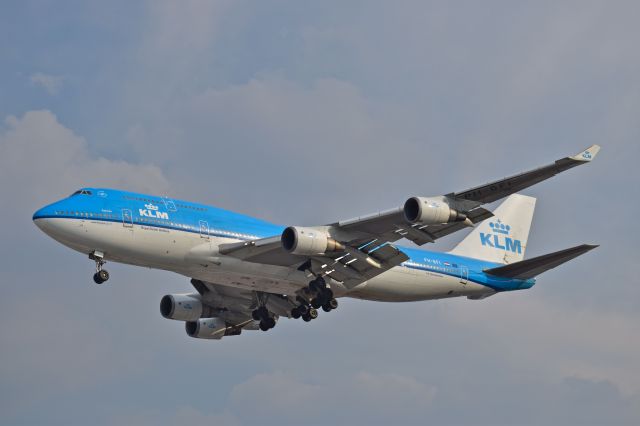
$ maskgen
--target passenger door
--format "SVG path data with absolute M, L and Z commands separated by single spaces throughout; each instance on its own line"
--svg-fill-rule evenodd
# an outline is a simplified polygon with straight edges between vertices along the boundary
M 461 265 L 459 266 L 460 278 L 460 283 L 466 285 L 468 281 L 468 273 L 469 271 L 467 266 Z
M 122 222 L 124 227 L 127 228 L 133 228 L 132 210 L 128 209 L 122 209 Z
M 201 220 L 199 221 L 200 229 L 200 237 L 208 240 L 209 238 L 209 226 L 207 221 Z

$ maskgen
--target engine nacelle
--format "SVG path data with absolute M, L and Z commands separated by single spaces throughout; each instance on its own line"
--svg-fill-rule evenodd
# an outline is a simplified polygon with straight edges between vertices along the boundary
M 330 237 L 326 232 L 312 228 L 304 227 L 288 227 L 282 232 L 281 239 L 282 246 L 287 252 L 298 255 L 320 255 L 329 252 L 341 251 L 345 249 L 344 245 Z
M 186 321 L 193 321 L 199 319 L 203 313 L 203 306 L 200 295 L 196 293 L 191 294 L 179 294 L 165 295 L 161 300 L 160 307 L 160 311 L 163 317 L 170 319 Z
M 225 321 L 219 318 L 204 318 L 194 321 L 189 321 L 185 323 L 185 328 L 187 333 L 190 337 L 206 339 L 219 339 L 228 334 L 239 334 L 239 328 L 236 332 L 227 333 L 227 325 Z
M 445 202 L 439 199 L 422 197 L 412 197 L 405 202 L 404 207 L 404 214 L 406 219 L 411 223 L 432 224 L 441 224 L 455 222 L 467 221 L 468 219 L 466 215 L 453 209 Z

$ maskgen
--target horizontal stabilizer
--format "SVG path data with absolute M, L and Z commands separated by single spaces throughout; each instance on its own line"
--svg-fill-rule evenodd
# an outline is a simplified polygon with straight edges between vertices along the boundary
M 584 244 L 579 246 L 540 256 L 499 267 L 484 270 L 485 273 L 500 277 L 520 279 L 527 279 L 535 277 L 546 271 L 554 268 L 591 250 L 599 246 Z

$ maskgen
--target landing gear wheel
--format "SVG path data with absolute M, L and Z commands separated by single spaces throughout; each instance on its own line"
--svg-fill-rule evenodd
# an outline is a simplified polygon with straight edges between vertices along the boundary
M 317 309 L 321 307 L 322 305 L 322 300 L 319 298 L 313 298 L 311 302 L 311 306 L 315 309 Z
M 263 322 L 270 328 L 274 328 L 276 324 L 276 323 L 275 319 L 270 317 L 270 318 L 265 319 Z
M 309 307 L 306 305 L 301 305 L 297 308 L 300 313 L 301 316 L 303 316 L 307 314 L 308 313 Z
M 302 319 L 306 322 L 312 321 L 310 320 L 312 319 L 309 314 L 306 314 L 302 316 Z
M 309 288 L 314 292 L 320 293 L 326 289 L 326 283 L 324 279 L 325 278 L 319 277 L 310 282 L 309 284 Z
M 295 319 L 297 319 L 301 317 L 301 315 L 300 310 L 296 307 L 291 310 L 291 317 Z
M 337 308 L 338 306 L 338 302 L 335 298 L 331 298 L 327 303 L 331 308 L 332 310 Z
M 323 304 L 322 308 L 325 312 L 329 312 L 332 310 L 336 309 L 338 306 L 338 301 L 335 299 L 330 299 L 324 304 Z
M 316 280 L 312 280 L 309 284 L 309 289 L 310 287 L 311 291 L 316 292 L 320 291 L 320 286 L 317 282 Z
M 266 323 L 265 321 L 261 321 L 259 325 L 260 330 L 265 331 L 267 331 L 271 328 Z
M 102 252 L 95 251 L 89 254 L 90 259 L 95 261 L 96 267 L 96 272 L 93 277 L 94 282 L 97 284 L 101 284 L 105 282 L 109 279 L 109 273 L 103 269 L 103 265 L 107 262 L 104 259 L 104 255 Z
M 265 306 L 260 306 L 256 311 L 260 318 L 263 319 L 269 318 L 269 312 Z
M 316 319 L 318 317 L 318 313 L 316 309 L 315 308 L 311 308 L 313 309 L 310 309 L 307 315 L 312 319 Z

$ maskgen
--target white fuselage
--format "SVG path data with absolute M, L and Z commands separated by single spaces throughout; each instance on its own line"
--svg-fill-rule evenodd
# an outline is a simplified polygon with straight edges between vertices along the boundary
M 89 217 L 67 218 L 35 218 L 36 225 L 57 241 L 84 254 L 88 254 L 97 251 L 104 253 L 104 260 L 171 271 L 189 277 L 228 286 L 280 294 L 291 294 L 308 285 L 310 276 L 294 268 L 268 265 L 244 261 L 217 253 L 220 244 L 240 241 L 239 239 L 213 236 L 152 226 L 101 220 Z M 461 296 L 480 298 L 495 293 L 493 289 L 470 281 L 463 276 L 454 276 L 431 270 L 422 270 L 399 265 L 351 289 L 347 289 L 334 279 L 329 282 L 336 295 L 381 301 L 412 301 Z

